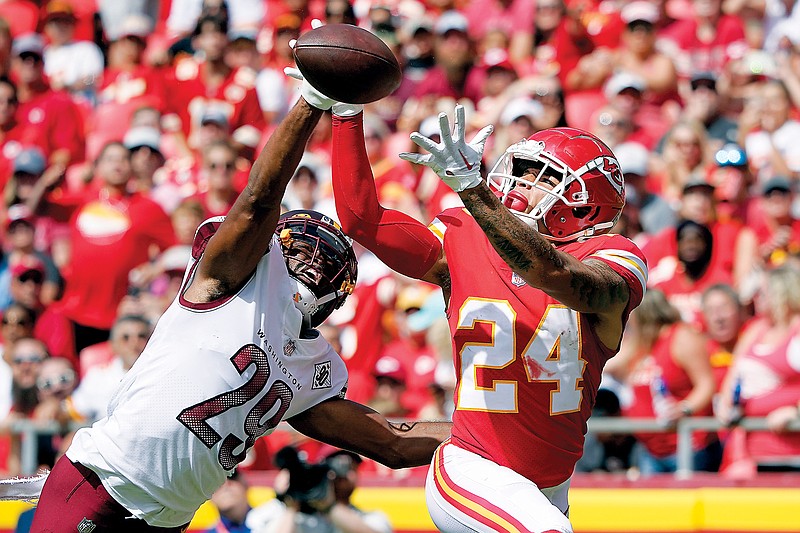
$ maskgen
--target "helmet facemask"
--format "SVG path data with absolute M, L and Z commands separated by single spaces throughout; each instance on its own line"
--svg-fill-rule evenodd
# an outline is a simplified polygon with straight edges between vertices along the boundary
M 539 230 L 540 224 L 547 228 L 547 216 L 558 204 L 570 208 L 579 208 L 587 206 L 588 196 L 586 185 L 580 174 L 574 171 L 564 162 L 544 150 L 545 146 L 543 142 L 527 139 L 510 146 L 488 174 L 487 181 L 490 187 L 498 193 L 501 202 L 505 205 L 517 216 Z M 530 211 L 526 211 L 529 205 L 526 198 L 516 190 L 521 185 L 539 190 L 546 193 Z M 559 238 L 542 232 L 543 236 L 551 240 L 572 240 L 573 236 Z
M 289 275 L 297 283 L 297 292 L 294 299 L 297 307 L 302 312 L 305 326 L 312 328 L 321 324 L 334 310 L 342 305 L 347 297 L 353 290 L 357 276 L 357 263 L 350 241 L 328 218 L 315 212 L 316 218 L 305 214 L 314 212 L 306 211 L 299 215 L 290 216 L 284 215 L 276 228 Z

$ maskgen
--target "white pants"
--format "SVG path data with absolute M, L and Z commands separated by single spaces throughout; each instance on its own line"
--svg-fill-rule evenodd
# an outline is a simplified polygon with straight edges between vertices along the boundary
M 434 523 L 440 531 L 447 533 L 478 532 L 495 532 L 572 533 L 572 527 L 567 517 L 569 480 L 555 487 L 540 489 L 536 484 L 512 470 L 456 446 L 447 441 L 436 450 L 426 481 L 426 503 Z

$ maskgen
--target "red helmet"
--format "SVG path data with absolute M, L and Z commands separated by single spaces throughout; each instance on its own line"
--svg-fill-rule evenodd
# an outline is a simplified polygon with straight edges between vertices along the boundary
M 530 219 L 537 228 L 547 230 L 541 234 L 551 240 L 561 242 L 571 241 L 578 238 L 607 233 L 615 224 L 625 203 L 624 180 L 618 161 L 606 144 L 590 133 L 573 128 L 561 127 L 543 130 L 509 147 L 488 175 L 487 182 L 500 196 L 502 202 L 520 217 Z M 515 189 L 520 183 L 548 193 L 529 211 L 527 198 Z M 533 167 L 534 173 L 524 172 Z

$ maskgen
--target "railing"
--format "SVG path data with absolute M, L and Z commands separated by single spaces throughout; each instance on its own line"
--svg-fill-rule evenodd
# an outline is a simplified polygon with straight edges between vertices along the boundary
M 655 419 L 643 418 L 608 417 L 594 417 L 589 420 L 588 429 L 590 433 L 606 433 L 629 434 L 641 432 L 677 432 L 677 463 L 676 476 L 684 478 L 692 476 L 692 434 L 696 431 L 717 431 L 725 427 L 714 417 L 690 417 L 679 419 L 675 428 L 666 428 Z M 37 460 L 38 448 L 37 435 L 53 435 L 64 431 L 63 427 L 54 422 L 45 424 L 25 420 L 14 422 L 11 426 L 11 432 L 22 436 L 21 457 L 22 475 L 32 475 L 38 467 Z M 766 418 L 743 418 L 738 425 L 748 431 L 767 431 Z M 788 427 L 788 431 L 800 431 L 800 420 L 793 420 Z M 291 430 L 289 424 L 282 423 L 282 427 Z M 81 425 L 73 425 L 68 429 L 78 429 Z

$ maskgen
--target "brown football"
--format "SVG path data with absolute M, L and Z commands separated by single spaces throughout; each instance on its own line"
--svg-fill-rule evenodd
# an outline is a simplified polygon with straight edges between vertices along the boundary
M 377 36 L 367 30 L 349 24 L 330 24 L 308 31 L 300 36 L 294 47 L 294 56 L 297 67 L 310 84 L 325 95 L 341 102 L 356 104 L 364 104 L 378 100 L 392 93 L 400 85 L 401 77 L 400 67 L 395 56 L 388 46 Z

